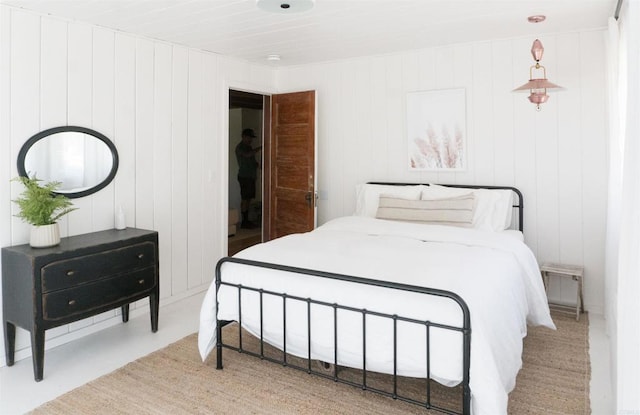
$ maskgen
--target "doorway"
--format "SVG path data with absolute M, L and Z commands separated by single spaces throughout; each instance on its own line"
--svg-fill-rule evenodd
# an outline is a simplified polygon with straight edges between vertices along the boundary
M 228 256 L 233 255 L 241 250 L 256 244 L 293 233 L 307 232 L 315 228 L 317 195 L 316 188 L 316 143 L 315 139 L 316 99 L 315 91 L 306 91 L 267 95 L 229 89 L 229 108 L 228 201 L 229 211 Z M 255 193 L 244 216 L 242 207 L 248 202 L 243 203 L 238 178 L 239 164 L 234 151 L 242 139 L 243 131 L 249 129 L 255 137 L 250 145 L 254 148 L 262 147 L 255 157 L 258 164 Z M 255 226 L 243 227 L 242 222 L 245 218 Z
M 258 94 L 234 90 L 229 90 L 229 153 L 228 158 L 229 162 L 228 203 L 229 208 L 228 255 L 233 255 L 243 249 L 263 241 L 263 191 L 264 187 L 263 170 L 264 160 L 262 151 L 258 151 L 255 156 L 258 166 L 256 170 L 255 196 L 247 201 L 242 201 L 240 185 L 238 179 L 239 164 L 235 152 L 236 147 L 241 143 L 243 130 L 251 129 L 255 134 L 250 146 L 255 148 L 264 146 L 264 106 L 265 96 Z

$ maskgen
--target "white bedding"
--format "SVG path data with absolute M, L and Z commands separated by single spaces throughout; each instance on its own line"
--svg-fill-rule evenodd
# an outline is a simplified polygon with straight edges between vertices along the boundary
M 236 257 L 452 291 L 461 296 L 470 308 L 472 333 L 470 380 L 473 414 L 507 414 L 508 393 L 514 388 L 516 376 L 521 366 L 522 338 L 526 335 L 527 323 L 555 328 L 550 316 L 537 262 L 528 247 L 513 235 L 474 229 L 429 225 L 420 225 L 353 216 L 330 221 L 311 233 L 291 235 L 249 248 L 239 253 Z M 460 308 L 449 300 L 433 298 L 426 302 L 421 295 L 367 286 L 354 286 L 348 283 L 248 267 L 236 264 L 224 264 L 223 280 L 260 288 L 397 315 L 460 325 L 461 317 Z M 434 329 L 432 333 L 431 377 L 450 387 L 461 381 L 461 335 Z M 415 330 L 415 325 L 399 323 L 398 342 L 399 346 L 398 375 L 425 377 L 424 331 Z M 387 373 L 393 371 L 391 323 L 375 318 L 367 319 L 367 369 Z M 362 366 L 361 314 L 340 312 L 338 327 L 339 364 L 358 368 Z M 333 362 L 333 310 L 313 307 L 312 312 L 312 358 Z M 307 335 L 306 304 L 287 302 L 287 352 L 304 357 L 307 353 Z M 215 346 L 215 284 L 212 284 L 203 302 L 200 319 L 199 348 L 203 360 Z M 264 339 L 282 349 L 282 299 L 265 297 Z M 224 286 L 220 289 L 218 318 L 222 320 L 238 320 L 237 289 Z M 242 297 L 243 327 L 254 334 L 259 334 L 257 294 L 248 293 Z

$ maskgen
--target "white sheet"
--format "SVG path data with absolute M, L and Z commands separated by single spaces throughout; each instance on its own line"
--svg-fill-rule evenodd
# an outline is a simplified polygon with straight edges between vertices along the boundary
M 459 293 L 471 310 L 472 332 L 470 382 L 473 414 L 506 414 L 508 395 L 515 385 L 515 378 L 521 366 L 522 339 L 526 334 L 526 322 L 554 328 L 535 258 L 527 246 L 511 235 L 473 229 L 403 223 L 356 216 L 336 219 L 307 234 L 291 235 L 241 251 L 237 257 L 447 290 Z M 296 295 L 405 316 L 459 324 L 461 313 L 449 300 L 435 299 L 427 302 L 416 294 L 394 292 L 391 302 L 389 290 L 373 287 L 347 288 L 348 283 L 291 275 L 263 269 L 259 270 L 227 263 L 224 267 L 224 280 Z M 454 385 L 461 380 L 460 336 L 436 330 L 432 337 L 432 377 L 443 384 Z M 367 369 L 387 373 L 392 371 L 392 344 L 388 323 L 374 319 L 367 322 Z M 425 377 L 424 336 L 400 324 L 398 374 L 408 376 Z M 362 356 L 361 316 L 344 313 L 339 320 L 339 364 L 354 367 L 361 367 Z M 314 308 L 312 322 L 313 335 L 312 358 L 333 362 L 333 328 L 332 311 Z M 307 354 L 306 305 L 287 303 L 287 352 L 302 356 Z M 200 352 L 203 360 L 215 346 L 215 285 L 212 285 L 203 302 L 199 338 Z M 282 348 L 282 301 L 266 298 L 265 303 L 264 337 L 271 344 Z M 220 319 L 237 320 L 237 290 L 223 285 L 218 299 Z M 243 299 L 243 326 L 254 334 L 258 333 L 257 302 L 248 294 Z M 386 325 L 387 331 L 377 331 Z M 448 358 L 437 358 L 441 353 Z

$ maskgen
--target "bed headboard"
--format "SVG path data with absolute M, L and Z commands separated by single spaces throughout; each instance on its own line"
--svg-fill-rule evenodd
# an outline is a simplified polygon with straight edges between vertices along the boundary
M 510 190 L 515 194 L 513 206 L 517 213 L 518 214 L 513 216 L 516 217 L 517 223 L 515 223 L 515 227 L 522 232 L 523 230 L 523 196 L 520 190 L 514 187 L 508 186 L 480 185 L 445 184 L 437 184 L 441 186 L 460 188 L 483 189 L 495 189 Z M 408 186 L 422 185 L 429 186 L 429 184 L 415 183 L 380 182 L 368 182 L 368 184 L 381 185 Z

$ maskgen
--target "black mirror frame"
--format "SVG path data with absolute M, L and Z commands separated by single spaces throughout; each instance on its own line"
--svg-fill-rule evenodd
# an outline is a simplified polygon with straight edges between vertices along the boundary
M 25 142 L 19 152 L 17 160 L 17 168 L 19 176 L 28 177 L 28 173 L 25 168 L 25 158 L 30 148 L 38 141 L 46 137 L 57 133 L 66 132 L 78 132 L 90 135 L 100 140 L 105 143 L 111 152 L 112 158 L 112 168 L 108 175 L 103 181 L 88 189 L 76 192 L 63 193 L 61 192 L 54 192 L 70 198 L 78 198 L 90 195 L 97 192 L 107 186 L 114 178 L 118 169 L 119 163 L 119 158 L 117 150 L 113 142 L 104 135 L 94 130 L 88 128 L 77 126 L 60 126 L 41 131 L 30 138 Z

